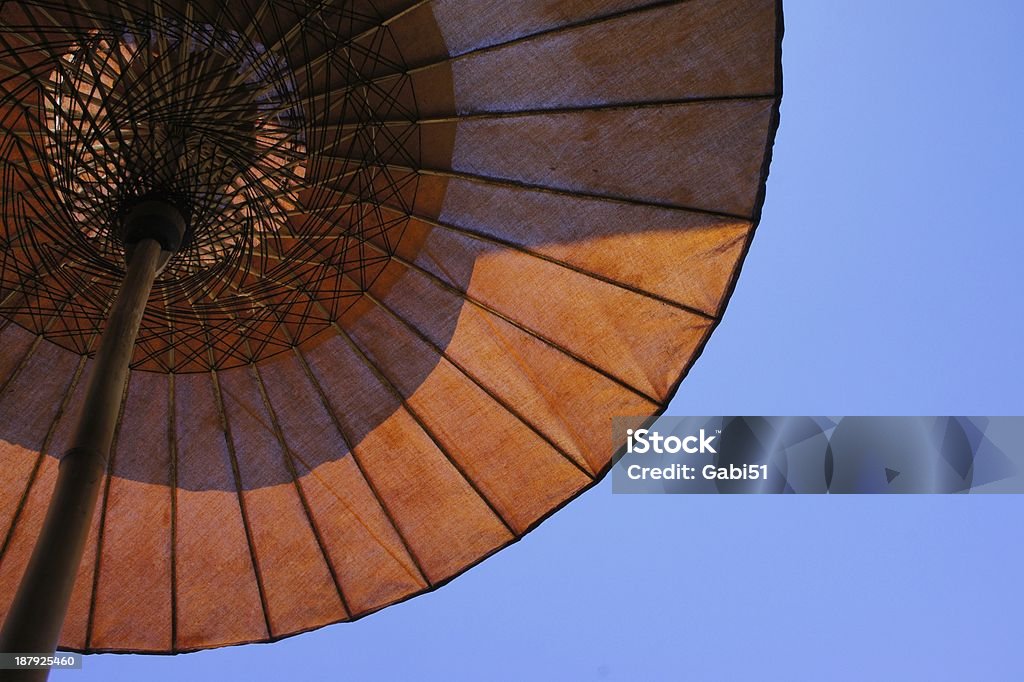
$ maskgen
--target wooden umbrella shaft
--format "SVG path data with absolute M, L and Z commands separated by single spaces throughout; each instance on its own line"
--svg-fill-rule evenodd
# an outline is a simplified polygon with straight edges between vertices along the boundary
M 52 654 L 56 648 L 89 532 L 101 483 L 105 474 L 135 341 L 153 283 L 167 255 L 158 241 L 146 238 L 134 246 L 124 281 L 113 304 L 94 364 L 71 447 L 61 460 L 56 484 L 40 535 L 0 635 L 0 651 L 8 653 Z M 45 679 L 49 670 L 18 671 L 11 679 Z

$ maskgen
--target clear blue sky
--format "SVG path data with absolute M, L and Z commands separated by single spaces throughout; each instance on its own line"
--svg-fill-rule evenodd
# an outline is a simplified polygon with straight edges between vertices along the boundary
M 86 658 L 84 671 L 55 673 L 52 680 L 282 680 L 339 680 L 708 680 L 1021 679 L 1024 673 L 1020 642 L 1024 565 L 1020 536 L 1024 497 L 741 497 L 613 496 L 607 480 L 515 545 L 438 591 L 353 623 L 334 626 L 282 642 L 172 657 L 104 656 Z M 1024 10 L 1019 0 L 964 2 L 949 0 L 790 0 L 786 2 L 785 99 L 763 221 L 726 318 L 669 410 L 675 414 L 1024 414 L 1024 305 L 1022 301 L 1024 110 L 1021 45 Z

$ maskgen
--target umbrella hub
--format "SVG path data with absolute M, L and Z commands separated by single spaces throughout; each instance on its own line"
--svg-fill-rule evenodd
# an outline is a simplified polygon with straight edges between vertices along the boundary
M 161 271 L 166 265 L 170 257 L 180 249 L 187 230 L 187 225 L 184 217 L 174 205 L 158 199 L 150 199 L 138 203 L 126 214 L 121 233 L 126 253 L 126 260 L 130 263 L 134 254 L 135 246 L 146 239 L 153 239 L 161 245 L 163 253 L 157 265 L 157 272 Z

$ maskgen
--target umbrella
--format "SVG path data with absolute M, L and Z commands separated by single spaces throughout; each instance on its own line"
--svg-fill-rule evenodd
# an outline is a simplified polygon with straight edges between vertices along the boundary
M 0 543 L 0 610 L 7 615 L 5 646 L 45 646 L 27 633 L 42 631 L 64 650 L 170 653 L 279 638 L 364 615 L 437 587 L 521 537 L 606 474 L 612 453 L 611 416 L 660 414 L 723 314 L 760 215 L 781 95 L 781 3 L 774 0 L 331 1 L 0 2 Z M 22 583 L 52 496 L 56 531 Z

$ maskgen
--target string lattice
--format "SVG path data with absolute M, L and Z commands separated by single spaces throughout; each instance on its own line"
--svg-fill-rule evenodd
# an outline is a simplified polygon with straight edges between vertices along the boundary
M 174 203 L 188 218 L 186 242 L 159 277 L 139 334 L 134 367 L 159 371 L 203 371 L 250 363 L 287 349 L 329 327 L 378 277 L 402 236 L 417 187 L 415 148 L 417 114 L 408 73 L 386 25 L 357 11 L 354 3 L 263 3 L 257 16 L 223 6 L 205 12 L 190 3 L 94 3 L 3 3 L 0 20 L 0 314 L 78 353 L 92 353 L 125 268 L 119 231 L 124 213 L 137 201 L 156 196 Z

